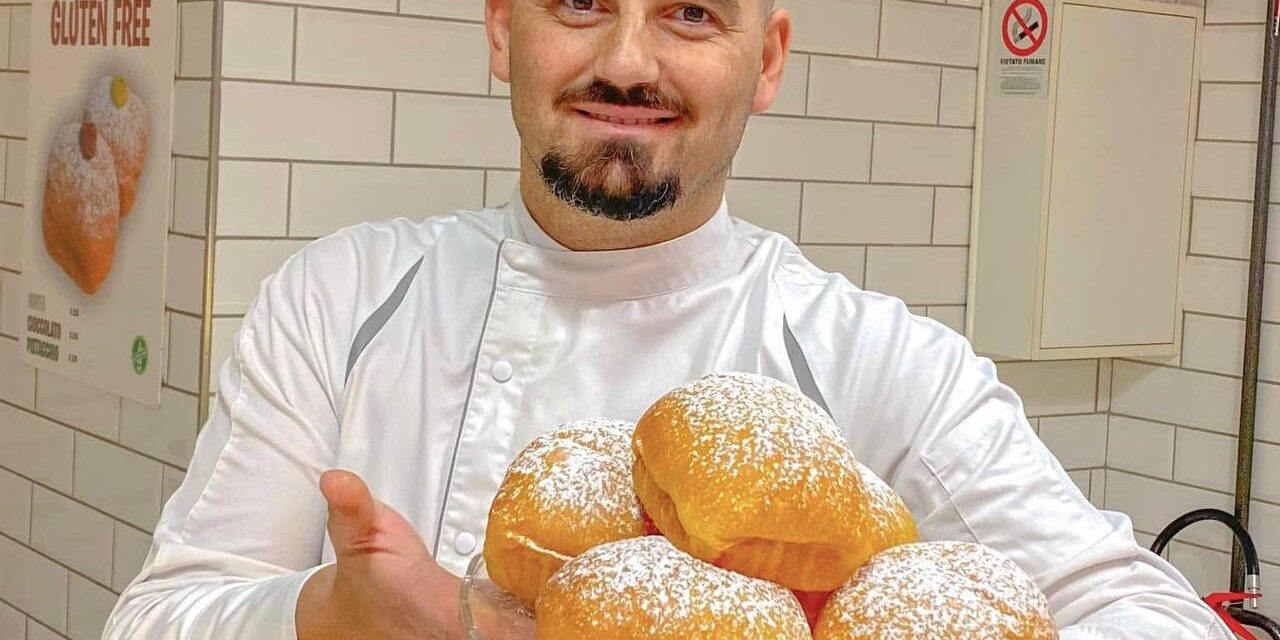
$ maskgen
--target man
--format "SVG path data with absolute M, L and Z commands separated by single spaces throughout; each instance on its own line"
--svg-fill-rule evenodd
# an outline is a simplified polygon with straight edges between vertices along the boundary
M 264 282 L 221 372 L 218 404 L 202 434 L 185 482 L 166 506 L 144 569 L 123 595 L 107 625 L 106 638 L 364 639 L 460 638 L 456 577 L 479 548 L 490 502 L 514 453 L 539 433 L 571 419 L 600 416 L 635 420 L 666 389 L 713 371 L 752 370 L 796 385 L 829 409 L 857 456 L 902 494 L 926 539 L 976 540 L 1006 554 L 1030 574 L 1046 594 L 1065 639 L 1228 638 L 1226 631 L 1170 565 L 1135 545 L 1127 518 L 1094 510 L 1027 426 L 1021 402 L 962 337 L 930 320 L 913 317 L 897 299 L 864 291 L 809 264 L 789 240 L 730 218 L 723 197 L 727 173 L 749 115 L 766 110 L 778 90 L 789 45 L 791 19 L 762 0 L 711 0 L 697 5 L 656 0 L 488 0 L 485 16 L 494 75 L 511 83 L 513 115 L 521 138 L 521 178 L 509 204 L 497 210 L 356 226 L 309 245 Z

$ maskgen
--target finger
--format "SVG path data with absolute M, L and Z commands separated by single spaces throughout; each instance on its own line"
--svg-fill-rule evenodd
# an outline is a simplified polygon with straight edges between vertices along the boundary
M 348 471 L 340 470 L 330 470 L 321 475 L 320 488 L 329 506 L 328 530 L 337 556 L 341 558 L 360 551 L 362 544 L 374 530 L 374 522 L 376 511 L 375 503 L 368 487 L 360 477 Z

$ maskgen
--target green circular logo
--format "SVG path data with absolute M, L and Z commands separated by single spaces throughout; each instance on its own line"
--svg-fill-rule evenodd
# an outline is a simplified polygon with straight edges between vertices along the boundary
M 134 338 L 131 351 L 131 362 L 135 373 L 140 375 L 144 373 L 147 367 L 149 355 L 146 340 L 140 335 Z

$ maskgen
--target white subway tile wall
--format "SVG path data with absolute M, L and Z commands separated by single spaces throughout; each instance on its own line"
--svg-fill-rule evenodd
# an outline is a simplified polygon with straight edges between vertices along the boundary
M 151 547 L 151 535 L 138 529 L 117 520 L 114 524 L 115 547 L 113 557 L 113 566 L 112 579 L 110 585 L 112 590 L 118 593 L 131 581 L 137 576 Z
M 116 594 L 100 584 L 88 580 L 76 574 L 71 574 L 68 597 L 67 628 L 67 636 L 72 640 L 100 640 L 105 622 L 115 604 Z
M 219 176 L 217 188 L 217 203 L 216 224 L 218 236 L 271 236 L 278 237 L 286 235 L 286 226 L 289 195 L 289 167 L 288 163 L 224 160 L 219 162 Z
M 36 619 L 32 618 L 28 620 L 27 636 L 27 640 L 59 640 L 63 637 L 49 628 L 41 624 Z
M 21 640 L 27 637 L 26 633 L 27 623 L 27 616 L 22 611 L 11 606 L 0 600 L 0 637 L 9 638 L 16 640 Z
M 201 394 L 216 393 L 217 373 L 261 279 L 308 240 L 364 221 L 500 205 L 509 198 L 518 166 L 518 138 L 510 115 L 507 85 L 489 77 L 481 0 L 227 0 L 182 1 L 175 113 L 174 201 L 167 282 L 168 341 L 165 385 L 159 409 L 122 401 L 35 371 L 18 360 L 18 233 L 24 194 L 29 5 L 0 6 L 0 639 L 97 637 L 112 600 L 132 580 L 148 553 L 150 532 L 163 502 L 180 483 L 196 437 Z M 725 196 L 736 215 L 795 239 L 814 262 L 864 287 L 900 297 L 916 312 L 963 331 L 981 12 L 977 0 L 778 0 L 794 16 L 793 50 L 777 100 L 765 114 L 750 118 Z M 1000 378 L 1021 393 L 1030 422 L 1091 502 L 1130 513 L 1143 543 L 1178 513 L 1202 506 L 1230 507 L 1242 329 L 1263 9 L 1263 0 L 1208 0 L 1192 237 L 1187 266 L 1186 342 L 1182 358 L 998 363 Z M 1280 297 L 1268 296 L 1258 432 L 1254 524 L 1272 582 L 1280 578 L 1280 404 Z M 1226 533 L 1206 526 L 1182 536 L 1170 555 L 1202 591 L 1226 587 Z M 206 291 L 205 249 L 213 246 L 212 291 Z M 205 323 L 210 323 L 209 356 L 201 357 Z M 219 17 L 223 41 L 213 41 Z
M 35 485 L 32 499 L 31 546 L 36 550 L 80 573 L 102 583 L 109 583 L 111 578 L 114 535 L 112 518 L 81 503 Z
M 33 486 L 32 482 L 16 474 L 0 469 L 0 533 L 23 543 L 29 542 L 32 506 L 31 502 Z

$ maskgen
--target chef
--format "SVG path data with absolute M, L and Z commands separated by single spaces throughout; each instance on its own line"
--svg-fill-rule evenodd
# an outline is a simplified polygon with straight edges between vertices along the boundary
M 265 640 L 460 638 L 456 578 L 482 546 L 488 508 L 512 457 L 535 436 L 569 420 L 595 416 L 634 420 L 666 390 L 712 371 L 760 372 L 796 386 L 831 412 L 856 456 L 901 493 L 925 539 L 977 541 L 1008 555 L 1043 589 L 1065 639 L 1228 639 L 1227 632 L 1172 566 L 1136 545 L 1128 518 L 1093 508 L 1030 429 L 1020 399 L 962 336 L 931 320 L 913 316 L 899 299 L 867 291 L 812 265 L 788 239 L 733 218 L 723 198 L 727 174 L 749 116 L 767 109 L 781 84 L 792 29 L 789 15 L 760 0 L 487 0 L 486 21 L 492 73 L 511 84 L 511 107 L 520 138 L 520 176 L 507 204 L 497 209 L 358 225 L 308 245 L 264 281 L 221 368 L 217 400 L 182 485 L 164 508 L 150 554 L 110 616 L 104 637 Z

